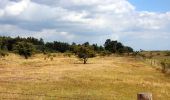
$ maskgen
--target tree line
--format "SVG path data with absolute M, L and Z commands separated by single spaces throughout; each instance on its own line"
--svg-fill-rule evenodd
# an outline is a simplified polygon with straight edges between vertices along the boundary
M 0 36 L 0 53 L 1 57 L 7 55 L 8 53 L 9 52 L 16 53 L 20 55 L 25 57 L 27 59 L 33 55 L 34 54 L 39 53 L 43 53 L 43 54 L 59 52 L 62 53 L 71 53 L 76 55 L 80 58 L 83 59 L 84 63 L 86 63 L 88 58 L 94 57 L 97 55 L 101 55 L 105 56 L 106 55 L 110 55 L 114 53 L 118 54 L 129 53 L 133 52 L 133 48 L 129 47 L 130 46 L 125 46 L 120 42 L 109 39 L 106 40 L 103 46 L 102 46 L 95 44 L 91 44 L 88 42 L 86 42 L 82 44 L 77 44 L 73 42 L 74 43 L 70 44 L 65 42 L 56 41 L 50 42 L 43 42 L 45 41 L 41 38 L 39 39 L 32 37 L 26 37 L 28 38 L 21 37 L 17 36 L 19 37 L 11 38 L 13 37 Z

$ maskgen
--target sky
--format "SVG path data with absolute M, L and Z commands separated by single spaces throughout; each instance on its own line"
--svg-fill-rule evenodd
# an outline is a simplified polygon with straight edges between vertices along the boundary
M 145 50 L 170 50 L 170 5 L 169 7 L 170 1 L 166 0 L 0 0 L 0 36 L 10 36 L 14 37 L 18 36 L 27 37 L 32 36 L 30 37 L 42 38 L 46 41 L 59 41 L 73 43 L 71 42 L 82 43 L 88 41 L 91 43 L 96 43 L 100 45 L 104 43 L 106 39 L 118 40 L 124 44 L 132 47 L 136 50 L 142 49 Z
M 136 10 L 141 11 L 145 11 L 160 12 L 166 12 L 170 11 L 170 5 L 169 7 L 170 1 L 170 0 L 128 0 L 130 3 L 136 7 Z

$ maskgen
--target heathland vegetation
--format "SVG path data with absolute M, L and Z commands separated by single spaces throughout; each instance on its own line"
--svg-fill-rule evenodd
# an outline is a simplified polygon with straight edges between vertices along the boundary
M 104 48 L 103 46 L 99 46 L 96 44 L 89 44 L 89 42 L 86 42 L 82 44 L 78 44 L 74 43 L 71 44 L 63 42 L 56 41 L 52 42 L 47 42 L 45 43 L 43 39 L 37 39 L 33 37 L 24 38 L 18 37 L 14 38 L 8 37 L 0 37 L 0 53 L 3 57 L 9 52 L 17 53 L 18 54 L 25 57 L 27 59 L 33 55 L 33 54 L 40 53 L 46 54 L 59 52 L 61 53 L 72 54 L 77 55 L 78 58 L 83 59 L 85 65 L 86 63 L 88 58 L 90 58 L 94 57 L 99 54 L 100 55 L 109 55 L 113 53 L 117 53 L 120 54 L 125 53 L 129 53 L 133 52 L 133 49 L 131 47 L 125 46 L 120 42 L 116 41 L 113 41 L 109 39 L 107 39 L 104 45 Z
M 154 100 L 169 100 L 170 96 L 170 80 L 169 76 L 170 68 L 170 51 L 146 51 L 142 50 L 138 51 L 134 51 L 131 47 L 125 46 L 120 42 L 107 39 L 102 47 L 96 44 L 91 44 L 87 42 L 80 44 L 73 43 L 71 44 L 63 42 L 56 41 L 52 42 L 46 42 L 42 39 L 37 39 L 32 37 L 24 38 L 18 37 L 14 38 L 10 37 L 0 37 L 0 99 L 33 100 L 68 100 L 72 99 L 79 100 L 136 100 L 136 94 L 140 92 L 152 92 Z M 87 59 L 92 58 L 89 60 Z
M 0 58 L 2 58 L 8 55 L 8 53 L 13 53 L 18 54 L 22 56 L 26 59 L 27 59 L 33 55 L 42 53 L 47 56 L 43 59 L 49 59 L 53 60 L 53 56 L 54 58 L 56 56 L 51 53 L 64 53 L 65 56 L 69 56 L 69 57 L 73 55 L 82 60 L 85 65 L 90 57 L 91 58 L 98 56 L 109 56 L 114 54 L 119 55 L 133 56 L 134 57 L 137 59 L 139 58 L 141 60 L 146 62 L 149 61 L 151 65 L 160 66 L 161 66 L 163 74 L 169 71 L 170 67 L 170 51 L 146 51 L 142 50 L 138 51 L 134 51 L 133 48 L 132 48 L 128 46 L 124 46 L 122 43 L 115 40 L 107 39 L 103 45 L 91 44 L 88 42 L 86 42 L 82 44 L 77 44 L 73 42 L 72 44 L 67 43 L 58 41 L 48 42 L 43 42 L 45 41 L 41 38 L 39 39 L 32 37 L 26 37 L 28 38 L 19 37 L 19 36 L 14 38 L 10 37 L 0 36 Z
M 4 58 L 0 59 L 0 98 L 6 100 L 68 100 L 136 100 L 136 94 L 140 92 L 149 92 L 153 94 L 153 100 L 169 100 L 170 96 L 170 79 L 168 74 L 161 73 L 161 70 L 158 70 L 149 64 L 130 56 L 122 56 L 116 55 L 96 57 L 90 59 L 87 64 L 82 64 L 82 62 L 74 56 L 68 56 L 63 53 L 51 53 L 50 57 L 54 57 L 52 61 L 49 57 L 45 60 L 43 59 L 49 55 L 39 54 L 35 54 L 31 57 L 29 59 L 25 59 L 22 57 L 13 53 L 9 53 L 9 55 Z

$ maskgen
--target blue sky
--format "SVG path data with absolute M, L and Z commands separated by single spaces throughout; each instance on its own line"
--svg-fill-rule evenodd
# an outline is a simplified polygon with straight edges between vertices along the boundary
M 170 0 L 128 0 L 131 4 L 135 5 L 136 9 L 139 11 L 148 11 L 161 12 L 165 12 L 170 11 Z
M 91 43 L 97 43 L 101 45 L 109 38 L 113 40 L 117 40 L 122 42 L 126 45 L 131 46 L 137 50 L 141 49 L 150 50 L 170 50 L 170 6 L 167 4 L 170 4 L 170 1 L 166 0 L 0 0 L 0 35 L 11 36 L 19 36 L 26 37 L 30 36 L 38 38 L 42 38 L 46 41 L 62 41 L 71 43 L 72 42 L 82 43 L 88 41 Z

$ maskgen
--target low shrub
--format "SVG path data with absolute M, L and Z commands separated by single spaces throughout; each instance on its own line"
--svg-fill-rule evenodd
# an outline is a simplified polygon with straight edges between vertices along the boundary
M 65 57 L 70 57 L 74 54 L 72 52 L 68 51 L 67 50 L 64 54 Z
M 8 54 L 6 51 L 5 51 L 0 50 L 0 58 L 2 58 L 9 55 Z
M 101 51 L 99 55 L 102 56 L 107 56 L 111 55 L 111 52 L 107 51 L 102 51 L 102 53 Z
M 170 56 L 170 51 L 168 52 L 166 52 L 165 56 Z
M 166 69 L 166 62 L 163 61 L 159 64 L 161 64 L 163 74 L 164 72 L 165 74 L 167 70 Z

